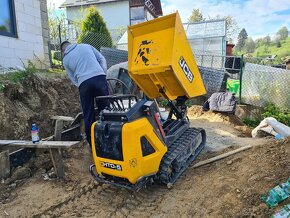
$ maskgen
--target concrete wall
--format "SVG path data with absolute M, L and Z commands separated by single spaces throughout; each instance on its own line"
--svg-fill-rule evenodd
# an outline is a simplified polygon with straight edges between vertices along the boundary
M 22 61 L 27 65 L 28 60 L 32 60 L 37 66 L 41 68 L 45 68 L 49 66 L 48 51 L 47 42 L 48 36 L 48 28 L 47 15 L 46 0 L 15 0 L 15 8 L 16 20 L 17 36 L 16 38 L 4 36 L 0 35 L 0 65 L 6 67 L 10 67 L 23 66 Z M 47 37 L 43 37 L 44 34 Z
M 99 4 L 95 5 L 98 10 L 99 10 L 105 21 L 108 29 L 110 30 L 128 26 L 130 21 L 129 14 L 129 1 L 121 1 L 119 2 L 115 2 Z M 81 14 L 83 9 L 87 8 L 85 7 L 84 6 L 82 10 L 81 7 L 70 7 L 68 8 L 67 9 L 67 19 L 75 21 L 80 21 L 83 16 Z

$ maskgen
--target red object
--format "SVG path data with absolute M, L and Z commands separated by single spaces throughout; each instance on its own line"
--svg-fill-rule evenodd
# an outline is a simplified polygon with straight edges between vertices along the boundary
M 227 56 L 231 56 L 232 54 L 232 50 L 235 45 L 236 44 L 232 44 L 230 43 L 226 45 L 226 54 Z
M 163 137 L 164 139 L 165 137 L 165 133 L 162 127 L 158 117 L 157 113 L 155 113 L 154 116 L 156 122 Z

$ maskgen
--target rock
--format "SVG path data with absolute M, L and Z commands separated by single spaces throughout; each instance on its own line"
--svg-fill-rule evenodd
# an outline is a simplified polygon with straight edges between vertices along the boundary
M 9 185 L 9 188 L 14 189 L 16 188 L 16 183 L 13 183 Z
M 231 160 L 229 161 L 227 161 L 227 165 L 230 165 L 234 162 Z
M 242 192 L 238 189 L 236 189 L 236 192 L 238 193 Z
M 13 182 L 17 180 L 21 180 L 26 178 L 31 177 L 31 175 L 32 173 L 30 168 L 24 167 L 17 167 L 13 173 L 10 179 L 10 182 Z

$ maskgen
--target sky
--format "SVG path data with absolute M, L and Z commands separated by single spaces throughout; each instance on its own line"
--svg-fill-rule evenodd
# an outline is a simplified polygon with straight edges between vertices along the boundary
M 245 28 L 249 36 L 253 37 L 254 39 L 265 36 L 269 34 L 272 38 L 278 30 L 283 26 L 286 26 L 290 31 L 290 0 L 161 0 L 164 15 L 169 14 L 178 10 L 183 22 L 186 22 L 191 13 L 192 9 L 199 9 L 205 18 L 214 17 L 217 15 L 225 16 L 230 15 L 236 20 L 240 29 Z M 65 0 L 48 0 L 48 5 L 53 4 L 58 8 Z

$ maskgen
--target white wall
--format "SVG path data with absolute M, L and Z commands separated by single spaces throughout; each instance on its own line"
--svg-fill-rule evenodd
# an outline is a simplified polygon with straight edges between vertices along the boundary
M 9 37 L 0 35 L 0 65 L 7 67 L 23 66 L 21 60 L 26 64 L 28 60 L 35 60 L 34 53 L 40 60 L 44 60 L 44 50 L 42 32 L 41 12 L 40 7 L 40 0 L 15 0 L 15 8 L 17 31 L 18 38 Z
M 96 5 L 96 7 L 100 12 L 104 19 L 109 30 L 114 29 L 116 29 L 120 27 L 125 27 L 129 25 L 129 1 L 122 1 L 118 2 L 114 2 L 99 4 Z M 82 18 L 81 11 L 80 7 L 71 7 L 67 8 L 67 17 L 69 20 L 78 21 Z

